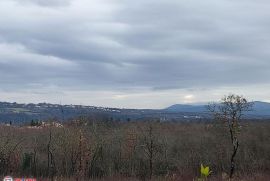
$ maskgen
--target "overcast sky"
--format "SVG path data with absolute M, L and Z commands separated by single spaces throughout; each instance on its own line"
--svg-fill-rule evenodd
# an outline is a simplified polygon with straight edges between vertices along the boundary
M 205 0 L 201 1 L 195 0 L 72 0 L 0 0 L 0 101 L 35 102 L 44 102 L 133 108 L 162 108 L 177 103 L 198 103 L 218 100 L 224 95 L 230 93 L 242 94 L 252 100 L 270 101 L 270 0 Z

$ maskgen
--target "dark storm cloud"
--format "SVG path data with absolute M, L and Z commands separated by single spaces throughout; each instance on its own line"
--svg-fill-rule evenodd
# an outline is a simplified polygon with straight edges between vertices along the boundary
M 128 0 L 98 1 L 77 0 L 73 1 L 60 0 L 56 1 L 28 0 L 28 3 L 36 4 L 41 6 L 26 6 L 21 1 L 15 5 L 7 0 L 0 2 L 0 66 L 1 84 L 5 85 L 9 84 L 20 89 L 23 84 L 52 84 L 67 87 L 75 86 L 84 89 L 92 88 L 97 89 L 121 89 L 141 87 L 157 90 L 161 90 L 181 88 L 229 86 L 265 83 L 269 83 L 270 69 L 269 57 L 270 37 L 269 11 L 270 5 L 269 1 L 237 1 L 223 0 L 219 1 L 209 0 L 199 2 L 191 0 L 187 1 L 165 0 L 132 1 Z M 49 8 L 54 6 L 63 6 L 59 9 Z M 10 13 L 11 8 L 15 13 Z

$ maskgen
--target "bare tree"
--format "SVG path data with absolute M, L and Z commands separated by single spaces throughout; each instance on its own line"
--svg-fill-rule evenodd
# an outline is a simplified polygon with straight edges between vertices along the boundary
M 55 171 L 56 165 L 55 166 L 55 161 L 53 153 L 54 150 L 52 148 L 52 130 L 50 125 L 49 132 L 49 141 L 47 145 L 47 173 L 51 180 L 52 181 L 54 180 Z
M 237 153 L 239 147 L 239 143 L 238 136 L 240 132 L 240 127 L 239 123 L 243 116 L 243 113 L 251 110 L 253 103 L 249 102 L 242 96 L 232 94 L 228 94 L 230 95 L 224 97 L 219 104 L 213 103 L 208 105 L 208 110 L 212 112 L 215 118 L 215 119 L 223 121 L 227 126 L 229 133 L 232 145 L 233 150 L 232 151 L 230 162 L 230 179 L 233 176 L 235 168 L 235 157 Z
M 161 153 L 161 144 L 159 143 L 159 139 L 157 134 L 156 131 L 155 129 L 154 131 L 153 123 L 149 123 L 148 127 L 146 130 L 140 129 L 142 130 L 143 140 L 143 145 L 141 145 L 148 160 L 149 164 L 149 175 L 150 179 L 152 178 L 153 174 L 153 166 L 155 158 L 160 151 Z

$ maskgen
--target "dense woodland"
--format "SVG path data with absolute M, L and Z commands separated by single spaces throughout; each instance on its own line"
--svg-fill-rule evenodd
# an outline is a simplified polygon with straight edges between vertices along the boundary
M 146 122 L 119 122 L 108 120 L 99 120 L 95 118 L 82 117 L 76 120 L 68 122 L 60 126 L 53 120 L 44 126 L 40 125 L 24 126 L 1 125 L 0 130 L 0 175 L 6 175 L 35 177 L 41 180 L 93 180 L 97 179 L 112 180 L 144 180 L 148 179 L 157 180 L 192 180 L 200 177 L 199 168 L 201 163 L 208 165 L 213 172 L 209 178 L 219 180 L 229 172 L 229 163 L 231 151 L 230 140 L 225 125 L 221 122 L 214 121 L 202 122 L 162 122 L 153 120 Z M 263 180 L 269 179 L 270 171 L 270 121 L 241 121 L 240 145 L 237 157 L 236 177 L 257 175 Z

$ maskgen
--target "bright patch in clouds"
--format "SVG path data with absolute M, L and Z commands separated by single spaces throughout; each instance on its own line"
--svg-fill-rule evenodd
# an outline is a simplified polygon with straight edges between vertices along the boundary
M 188 95 L 184 96 L 184 98 L 185 101 L 183 102 L 188 103 L 193 103 L 195 100 L 195 96 L 193 95 Z

